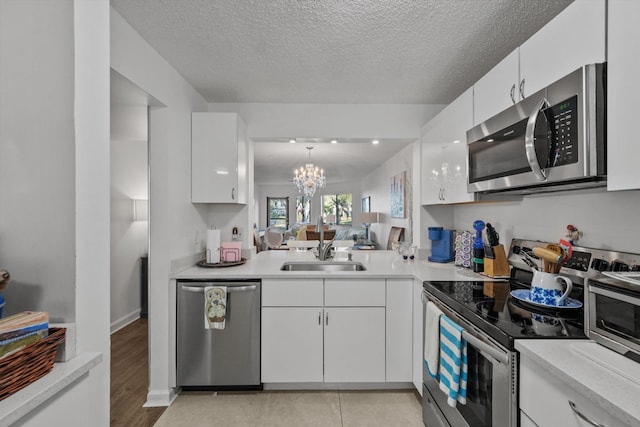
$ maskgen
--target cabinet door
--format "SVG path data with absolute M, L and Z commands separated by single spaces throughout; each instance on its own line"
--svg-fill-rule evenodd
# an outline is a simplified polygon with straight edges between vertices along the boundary
M 386 290 L 386 382 L 412 382 L 412 329 L 413 279 L 387 279 Z
M 520 365 L 520 407 L 538 427 L 580 427 L 600 424 L 609 427 L 621 427 L 627 424 L 597 405 L 591 400 L 576 390 L 570 387 L 559 378 L 554 376 L 543 367 L 526 357 L 522 357 Z M 575 409 L 571 409 L 570 402 L 575 405 Z M 586 422 L 585 418 L 591 421 L 593 423 Z
M 575 1 L 520 46 L 520 83 L 523 79 L 523 92 L 525 97 L 530 95 L 586 64 L 605 62 L 606 0 Z M 629 34 L 624 35 L 629 40 Z
M 322 308 L 308 307 L 262 307 L 261 340 L 261 374 L 262 382 L 323 382 L 323 339 Z
M 436 205 L 442 203 L 442 193 L 443 189 L 442 184 L 441 172 L 442 162 L 442 147 L 438 142 L 437 133 L 438 129 L 431 129 L 422 135 L 422 154 L 421 203 L 423 205 Z
M 364 307 L 346 308 L 341 307 L 337 308 L 325 308 L 325 321 L 324 382 L 385 382 L 385 309 L 381 307 Z
M 478 124 L 502 111 L 517 102 L 519 75 L 519 49 L 516 49 L 506 57 L 484 76 L 474 84 L 473 88 L 474 94 L 473 106 L 474 116 L 474 125 Z
M 192 203 L 239 203 L 238 170 L 238 116 L 234 113 L 192 113 Z
M 417 390 L 422 396 L 423 392 L 422 382 L 424 357 L 423 354 L 423 346 L 424 334 L 423 330 L 424 308 L 421 297 L 423 288 L 422 282 L 415 280 L 413 282 L 413 370 L 412 368 L 413 383 Z
M 467 168 L 466 131 L 473 127 L 473 90 L 469 89 L 460 96 L 447 107 L 442 125 L 446 129 L 442 143 L 442 166 L 441 166 L 443 186 L 442 202 L 446 204 L 468 202 L 475 201 L 475 194 L 467 192 Z
M 640 146 L 637 142 L 635 125 L 637 120 L 637 103 L 640 98 L 640 85 L 638 85 L 638 70 L 640 66 L 640 30 L 637 17 L 640 16 L 640 2 L 624 0 L 608 0 L 608 52 L 607 129 L 607 176 L 607 190 L 625 190 L 640 189 L 640 171 L 637 166 L 640 155 Z

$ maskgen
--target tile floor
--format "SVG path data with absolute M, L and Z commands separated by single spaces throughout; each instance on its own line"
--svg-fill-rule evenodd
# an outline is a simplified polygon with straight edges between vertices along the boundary
M 153 427 L 178 427 L 182 426 L 197 427 L 241 427 L 255 426 L 266 427 L 296 427 L 303 426 L 336 427 L 380 426 L 391 427 L 423 427 L 420 397 L 415 391 L 307 391 L 303 392 L 283 391 L 263 391 L 242 393 L 182 392 Z

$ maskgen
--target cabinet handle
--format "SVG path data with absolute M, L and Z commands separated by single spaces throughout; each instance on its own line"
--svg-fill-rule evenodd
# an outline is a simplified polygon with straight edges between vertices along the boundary
M 519 91 L 520 93 L 521 99 L 524 99 L 525 97 L 524 93 L 525 79 L 523 78 L 520 83 L 519 87 Z
M 328 326 L 328 313 L 329 312 L 325 313 L 325 325 Z
M 235 200 L 235 188 L 232 188 L 231 195 L 231 199 L 234 200 Z
M 595 427 L 605 427 L 604 425 L 596 422 L 588 418 L 582 413 L 578 410 L 575 404 L 575 403 L 570 400 L 568 402 L 570 407 L 574 413 L 586 422 L 591 425 Z
M 321 314 L 323 313 L 319 312 L 318 319 L 318 324 L 321 325 Z
M 510 97 L 512 101 L 513 105 L 514 104 L 516 103 L 515 96 L 516 84 L 514 83 L 511 88 L 510 93 Z

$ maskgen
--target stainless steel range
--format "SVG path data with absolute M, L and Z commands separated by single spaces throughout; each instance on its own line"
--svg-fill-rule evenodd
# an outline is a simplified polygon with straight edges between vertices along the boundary
M 518 353 L 515 349 L 515 339 L 585 339 L 585 290 L 590 280 L 601 280 L 609 271 L 639 269 L 637 265 L 631 265 L 617 260 L 618 252 L 578 247 L 574 247 L 571 257 L 563 262 L 560 274 L 570 277 L 574 288 L 569 296 L 571 303 L 566 307 L 547 307 L 532 303 L 525 298 L 517 297 L 530 288 L 533 273 L 522 257 L 523 252 L 530 253 L 535 246 L 545 247 L 548 243 L 539 241 L 514 239 L 511 244 L 508 257 L 512 269 L 510 279 L 491 281 L 426 281 L 423 285 L 423 303 L 431 301 L 448 317 L 463 328 L 463 337 L 467 342 L 468 375 L 466 404 L 458 404 L 453 407 L 447 404 L 447 396 L 440 389 L 439 383 L 423 369 L 423 420 L 428 427 L 439 426 L 505 427 L 519 425 L 518 396 Z M 639 258 L 625 257 L 625 260 Z

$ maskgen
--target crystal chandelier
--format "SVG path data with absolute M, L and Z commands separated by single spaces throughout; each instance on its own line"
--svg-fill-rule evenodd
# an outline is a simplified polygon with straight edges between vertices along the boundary
M 322 169 L 320 169 L 312 164 L 310 160 L 311 151 L 314 147 L 306 147 L 309 152 L 309 161 L 305 166 L 295 170 L 295 175 L 293 179 L 294 184 L 296 185 L 300 193 L 304 193 L 304 195 L 310 198 L 314 195 L 317 189 L 326 186 L 326 178 Z

